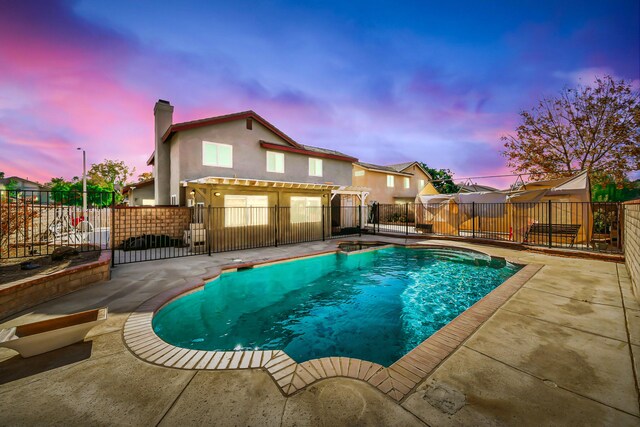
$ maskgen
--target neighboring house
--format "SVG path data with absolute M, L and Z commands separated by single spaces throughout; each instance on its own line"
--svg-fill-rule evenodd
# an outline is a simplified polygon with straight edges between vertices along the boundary
M 356 187 L 366 187 L 370 189 L 369 202 L 376 202 L 383 204 L 413 203 L 418 194 L 439 194 L 430 182 L 432 178 L 428 173 L 417 161 L 384 166 L 360 162 L 353 163 L 353 171 L 352 184 Z
M 6 190 L 9 185 L 12 181 L 15 182 L 15 189 L 21 196 L 43 204 L 48 204 L 49 200 L 49 187 L 27 179 L 15 176 L 0 179 L 0 190 Z
M 154 182 L 154 178 L 123 186 L 122 193 L 125 199 L 125 203 L 129 206 L 151 206 L 155 205 Z

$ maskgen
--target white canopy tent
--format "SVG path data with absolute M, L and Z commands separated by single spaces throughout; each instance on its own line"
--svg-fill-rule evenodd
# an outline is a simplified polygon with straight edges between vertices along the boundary
M 590 241 L 593 221 L 590 205 L 591 195 L 588 174 L 584 171 L 572 177 L 527 183 L 511 190 L 416 196 L 416 220 L 423 224 L 431 224 L 435 233 L 460 235 L 472 229 L 476 234 L 485 234 L 516 241 L 528 241 L 533 224 L 547 224 L 547 229 L 571 228 L 576 230 L 575 243 L 584 243 Z M 550 233 L 543 236 L 548 240 Z

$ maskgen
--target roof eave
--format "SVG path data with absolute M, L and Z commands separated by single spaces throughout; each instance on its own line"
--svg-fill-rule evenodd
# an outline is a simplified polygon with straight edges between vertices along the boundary
M 172 124 L 167 130 L 162 137 L 162 141 L 163 143 L 170 139 L 175 133 L 183 131 L 233 121 L 251 118 L 257 121 L 278 136 L 293 146 L 298 148 L 302 148 L 302 146 L 286 134 L 258 114 L 251 110 L 222 116 L 218 116 L 187 122 Z

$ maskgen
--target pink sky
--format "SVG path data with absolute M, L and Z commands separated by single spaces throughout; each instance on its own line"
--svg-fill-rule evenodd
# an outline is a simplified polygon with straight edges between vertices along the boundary
M 486 24 L 467 23 L 454 30 L 435 18 L 457 13 L 446 6 L 432 12 L 430 25 L 395 10 L 370 10 L 364 15 L 343 5 L 328 9 L 290 7 L 276 2 L 268 11 L 240 12 L 242 5 L 175 9 L 153 2 L 102 3 L 63 0 L 47 2 L 13 2 L 0 13 L 0 168 L 7 176 L 16 175 L 43 182 L 59 176 L 70 178 L 81 174 L 81 156 L 76 147 L 86 148 L 89 163 L 115 158 L 136 167 L 136 174 L 149 170 L 144 163 L 153 149 L 153 105 L 158 98 L 168 99 L 175 107 L 174 120 L 182 121 L 252 109 L 301 143 L 337 149 L 367 162 L 384 164 L 418 160 L 437 168 L 450 168 L 460 177 L 509 173 L 500 154 L 500 136 L 516 128 L 520 109 L 529 107 L 536 99 L 593 74 L 609 73 L 632 80 L 638 78 L 638 63 L 629 60 L 628 50 L 638 48 L 637 16 L 595 4 L 592 10 L 569 16 L 551 2 L 546 9 L 482 11 Z M 265 12 L 282 25 L 275 29 L 257 18 Z M 510 178 L 483 182 L 504 187 L 514 181 Z M 508 26 L 502 15 L 512 17 Z

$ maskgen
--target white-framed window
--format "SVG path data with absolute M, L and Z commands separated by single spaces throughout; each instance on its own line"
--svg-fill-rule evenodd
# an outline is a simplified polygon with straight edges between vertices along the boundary
M 225 219 L 225 227 L 255 226 L 262 225 L 267 225 L 269 221 L 268 196 L 254 195 L 224 195 Z
M 387 187 L 389 187 L 393 188 L 395 184 L 394 183 L 394 176 L 392 175 L 387 175 Z
M 177 205 L 177 196 L 178 195 L 174 194 L 170 196 L 170 205 Z
M 405 190 L 406 189 L 410 188 L 410 178 L 406 177 L 405 176 L 403 180 L 404 186 Z
M 266 156 L 267 168 L 267 172 L 281 173 L 285 173 L 284 166 L 284 153 L 280 153 L 271 151 L 267 151 Z
M 323 168 L 322 159 L 314 158 L 309 158 L 309 176 L 313 176 L 322 177 L 323 175 Z
M 223 144 L 205 141 L 203 141 L 202 149 L 203 151 L 203 165 L 208 166 L 212 166 L 228 168 L 233 168 L 233 146 L 228 144 Z
M 419 190 L 423 189 L 425 185 L 425 181 L 423 179 L 419 179 L 421 180 L 418 180 L 418 188 Z
M 358 170 L 354 172 L 354 176 L 363 176 L 365 175 L 365 171 L 363 170 Z
M 293 224 L 300 223 L 321 222 L 322 218 L 322 204 L 321 197 L 308 197 L 292 196 L 290 200 L 290 222 Z

